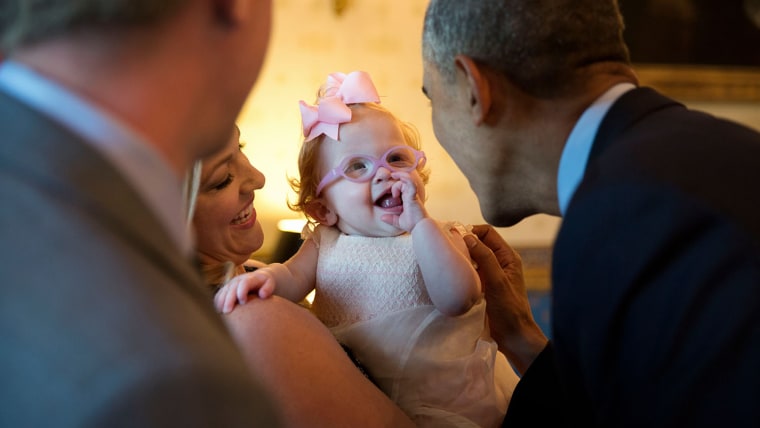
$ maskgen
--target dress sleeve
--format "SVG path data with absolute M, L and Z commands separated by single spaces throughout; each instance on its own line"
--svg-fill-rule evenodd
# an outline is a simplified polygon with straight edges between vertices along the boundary
M 301 234 L 301 238 L 303 242 L 309 239 L 313 240 L 318 249 L 320 242 L 320 238 L 319 240 L 321 230 L 325 227 L 317 224 L 316 228 L 308 223 L 303 227 Z
M 466 225 L 460 222 L 456 221 L 439 221 L 439 223 L 443 229 L 449 233 L 453 230 L 457 230 L 462 236 L 472 235 L 472 225 Z

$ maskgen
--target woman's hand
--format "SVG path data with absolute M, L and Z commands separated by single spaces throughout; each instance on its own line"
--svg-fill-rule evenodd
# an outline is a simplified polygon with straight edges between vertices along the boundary
M 265 299 L 269 297 L 274 293 L 275 285 L 275 278 L 263 268 L 253 272 L 239 275 L 232 278 L 217 292 L 214 298 L 214 303 L 217 310 L 221 313 L 230 313 L 238 303 L 242 305 L 248 301 L 248 297 L 250 293 L 255 292 L 259 298 Z
M 475 225 L 472 231 L 475 236 L 470 235 L 464 236 L 472 258 L 477 263 L 479 275 L 484 288 L 491 334 L 498 346 L 520 373 L 524 373 L 539 353 L 544 349 L 548 340 L 534 320 L 526 292 L 520 256 L 510 247 L 491 225 Z

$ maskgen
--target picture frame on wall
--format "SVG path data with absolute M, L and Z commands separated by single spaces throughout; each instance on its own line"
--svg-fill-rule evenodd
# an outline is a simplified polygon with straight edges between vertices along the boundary
M 631 58 L 642 85 L 651 86 L 672 97 L 683 100 L 706 101 L 760 102 L 760 0 L 619 0 L 626 26 L 624 37 L 630 49 Z

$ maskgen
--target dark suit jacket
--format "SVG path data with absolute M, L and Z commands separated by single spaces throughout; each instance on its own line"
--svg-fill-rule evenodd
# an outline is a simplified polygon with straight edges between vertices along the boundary
M 556 241 L 553 262 L 553 341 L 519 381 L 504 426 L 604 426 L 657 427 L 760 426 L 760 200 L 760 135 L 745 127 L 691 110 L 644 87 L 627 93 L 615 103 L 603 121 L 594 143 L 586 174 L 570 204 Z
M 0 318 L 0 426 L 14 427 L 157 426 L 271 426 L 275 422 L 265 396 L 247 375 L 247 368 L 211 302 L 211 297 L 192 261 L 179 254 L 169 237 L 130 185 L 96 152 L 76 136 L 0 92 Z

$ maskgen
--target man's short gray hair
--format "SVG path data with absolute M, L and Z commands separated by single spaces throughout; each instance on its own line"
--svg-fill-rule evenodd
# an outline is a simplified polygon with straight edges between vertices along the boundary
M 575 72 L 581 67 L 604 61 L 630 62 L 627 48 L 623 40 L 623 21 L 616 0 L 431 0 L 425 16 L 422 41 L 423 59 L 436 68 L 446 82 L 452 82 L 454 78 L 454 56 L 462 54 L 505 75 L 524 90 L 537 96 L 561 93 L 570 86 Z
M 188 2 L 188 0 L 1 0 L 0 5 L 0 51 L 11 52 L 18 46 L 26 45 L 78 31 L 103 30 L 155 25 L 173 14 Z

